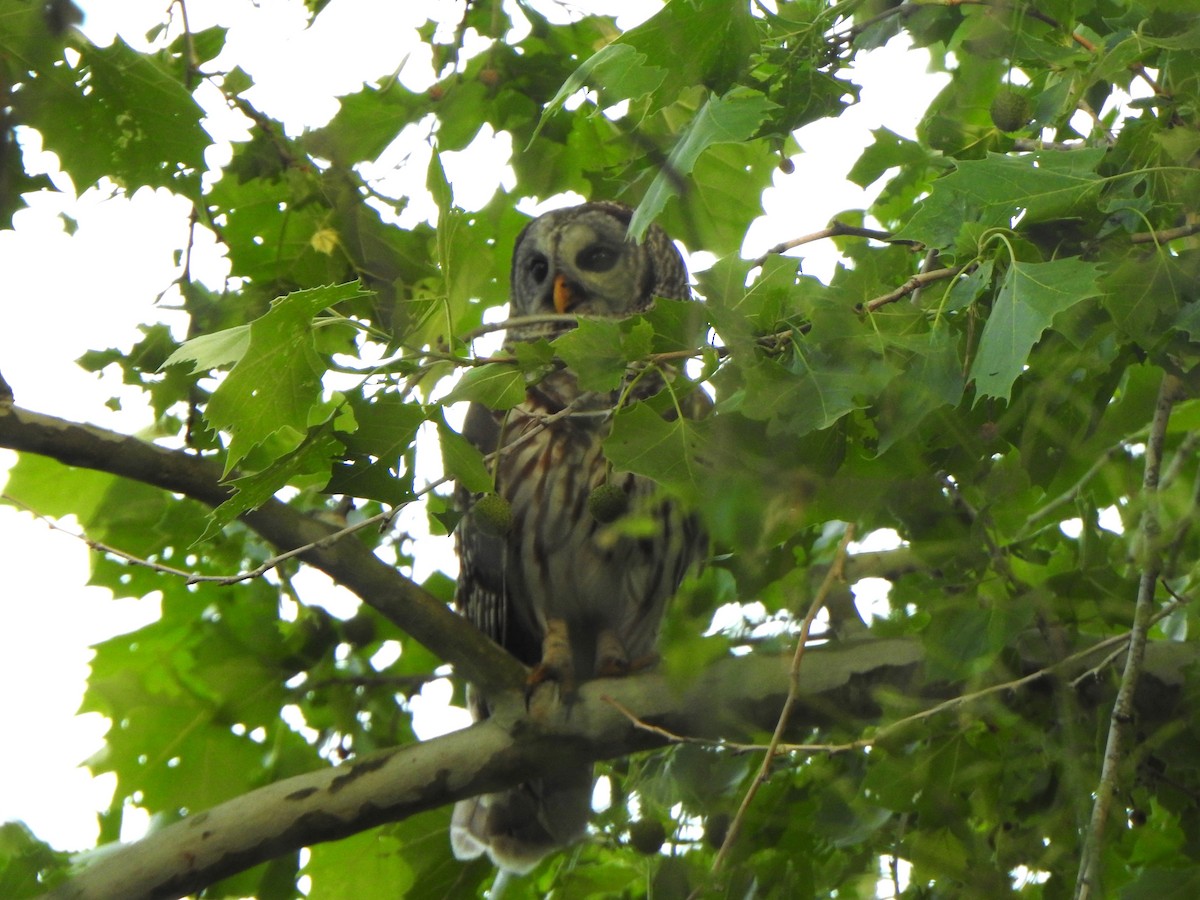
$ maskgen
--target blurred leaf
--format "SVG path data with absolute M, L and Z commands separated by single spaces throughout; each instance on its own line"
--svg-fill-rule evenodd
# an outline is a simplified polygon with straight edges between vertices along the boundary
M 445 421 L 438 419 L 437 426 L 442 454 L 443 464 L 447 473 L 469 490 L 476 493 L 484 493 L 492 490 L 494 486 L 491 472 L 481 453 L 463 437 L 448 426 Z
M 618 471 L 629 471 L 644 475 L 686 496 L 692 495 L 699 487 L 703 478 L 703 458 L 705 451 L 705 423 L 679 418 L 668 421 L 645 404 L 636 404 L 615 417 L 611 434 L 604 442 L 604 453 Z
M 1024 369 L 1033 346 L 1059 313 L 1100 292 L 1097 283 L 1099 270 L 1096 265 L 1073 259 L 1063 259 L 1045 263 L 1024 263 L 1012 261 L 1002 280 L 993 311 L 986 324 L 970 372 L 976 383 L 979 398 L 992 396 L 1007 400 L 1014 382 Z
M 679 193 L 681 180 L 691 173 L 700 155 L 713 144 L 742 142 L 752 135 L 775 104 L 758 92 L 737 88 L 722 96 L 708 98 L 683 132 L 666 160 L 663 171 L 657 175 L 630 221 L 629 235 L 639 241 L 670 198 Z
M 480 402 L 492 409 L 500 410 L 509 409 L 524 401 L 526 390 L 525 375 L 518 364 L 497 362 L 467 369 L 459 381 L 442 401 L 447 405 L 463 401 Z

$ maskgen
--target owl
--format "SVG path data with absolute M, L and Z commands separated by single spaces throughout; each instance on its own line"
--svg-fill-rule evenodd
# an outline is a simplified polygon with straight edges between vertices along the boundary
M 465 420 L 463 435 L 485 454 L 494 454 L 495 490 L 511 504 L 510 526 L 500 534 L 473 515 L 476 498 L 459 488 L 458 499 L 465 512 L 455 536 L 460 569 L 455 601 L 460 612 L 531 669 L 530 685 L 556 680 L 564 694 L 586 679 L 622 674 L 653 660 L 664 608 L 688 570 L 700 562 L 707 545 L 700 525 L 641 475 L 613 473 L 601 449 L 623 392 L 635 397 L 664 387 L 663 377 L 642 375 L 633 391 L 591 392 L 581 390 L 572 372 L 560 368 L 527 389 L 524 403 L 501 413 L 473 403 Z M 663 230 L 653 226 L 641 245 L 626 238 L 632 209 L 614 202 L 594 202 L 547 213 L 529 223 L 517 238 L 512 261 L 509 326 L 505 344 L 554 337 L 574 327 L 576 315 L 621 317 L 649 310 L 655 298 L 691 299 L 683 258 Z M 582 837 L 591 808 L 593 777 L 591 765 L 550 773 L 512 789 L 463 801 L 455 806 L 451 830 L 452 848 L 460 860 L 486 854 L 503 871 L 522 873 L 534 867 L 545 855 Z M 589 496 L 601 484 L 619 508 L 650 518 L 655 527 L 649 534 L 625 535 L 589 510 Z M 488 716 L 486 684 L 469 689 L 470 711 L 477 720 Z

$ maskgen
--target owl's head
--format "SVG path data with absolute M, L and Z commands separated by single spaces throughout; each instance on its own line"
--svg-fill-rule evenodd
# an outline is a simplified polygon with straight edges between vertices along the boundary
M 528 223 L 515 243 L 511 281 L 511 316 L 524 316 L 561 313 L 606 316 L 627 315 L 648 309 L 655 296 L 677 299 L 691 298 L 685 265 L 678 250 L 662 229 L 652 225 L 641 245 L 626 238 L 633 210 L 622 203 L 599 201 L 549 212 Z

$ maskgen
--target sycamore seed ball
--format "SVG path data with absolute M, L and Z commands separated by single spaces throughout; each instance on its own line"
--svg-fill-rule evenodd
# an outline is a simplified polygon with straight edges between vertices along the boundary
M 993 122 L 998 129 L 1007 132 L 1017 131 L 1029 123 L 1031 116 L 1031 106 L 1028 96 L 1024 93 L 1009 87 L 1002 87 L 991 103 L 990 114 Z
M 639 852 L 646 855 L 652 855 L 659 851 L 666 838 L 665 828 L 657 819 L 642 819 L 631 823 L 630 828 L 630 844 Z
M 472 511 L 478 524 L 483 531 L 494 536 L 500 536 L 504 534 L 510 529 L 512 522 L 512 511 L 510 502 L 505 498 L 497 494 L 489 493 L 481 497 L 476 503 Z
M 588 497 L 588 508 L 591 515 L 599 522 L 607 524 L 619 518 L 628 509 L 628 498 L 623 489 L 615 484 L 605 483 L 593 488 Z

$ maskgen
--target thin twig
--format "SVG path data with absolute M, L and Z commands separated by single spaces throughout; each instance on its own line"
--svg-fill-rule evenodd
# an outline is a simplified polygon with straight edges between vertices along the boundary
M 969 266 L 940 269 L 930 272 L 924 272 L 913 276 L 902 285 L 886 294 L 877 297 L 863 304 L 862 308 L 869 312 L 873 312 L 883 306 L 897 301 L 930 283 L 955 277 L 967 270 Z
M 1200 220 L 1174 228 L 1158 231 L 1142 232 L 1131 234 L 1129 238 L 1130 242 L 1134 244 L 1148 243 L 1161 244 L 1192 235 L 1200 232 Z
M 1153 609 L 1155 589 L 1159 579 L 1162 556 L 1159 544 L 1158 489 L 1167 427 L 1173 406 L 1182 394 L 1180 378 L 1164 372 L 1146 445 L 1143 485 L 1144 508 L 1138 538 L 1144 558 L 1135 607 L 1128 654 L 1111 717 L 1099 780 L 1095 791 L 1092 813 L 1084 838 L 1083 850 L 1074 893 L 1075 900 L 1087 900 L 1101 891 L 1100 876 L 1103 841 L 1134 710 L 1134 695 L 1141 672 L 1149 628 L 1154 620 Z
M 841 580 L 848 546 L 853 539 L 855 530 L 853 523 L 847 523 L 844 533 L 835 553 L 834 560 L 811 603 L 801 626 L 789 674 L 789 690 L 770 741 L 760 766 L 731 822 L 724 840 L 714 860 L 710 874 L 715 877 L 721 869 L 739 835 L 748 810 L 760 788 L 768 779 L 772 762 L 778 753 L 782 738 L 800 694 L 800 668 L 805 652 L 812 623 L 820 609 L 824 606 L 827 596 L 837 581 Z
M 1047 141 L 1034 138 L 1014 138 L 1013 149 L 1018 152 L 1034 152 L 1043 150 L 1060 151 L 1064 152 L 1083 149 L 1088 146 L 1085 141 L 1063 142 Z
M 935 270 L 940 254 L 937 248 L 930 247 L 926 251 L 917 274 L 923 274 Z M 919 287 L 911 293 L 910 303 L 915 306 L 919 305 L 923 287 Z
M 862 237 L 890 243 L 902 243 L 920 247 L 919 242 L 905 239 L 896 240 L 890 232 L 848 225 L 834 219 L 826 228 L 797 238 L 782 242 L 772 247 L 752 262 L 751 268 L 763 266 L 770 256 L 779 255 L 804 244 L 835 237 L 844 236 Z

